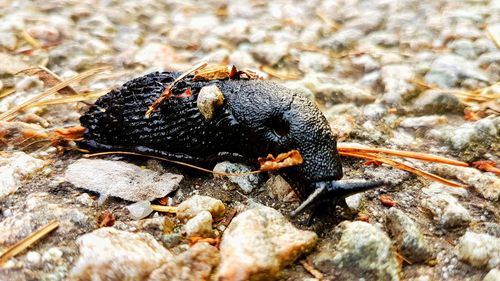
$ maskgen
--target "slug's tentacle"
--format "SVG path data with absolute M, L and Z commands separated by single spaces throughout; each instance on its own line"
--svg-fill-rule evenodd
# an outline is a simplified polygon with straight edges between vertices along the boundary
M 331 204 L 336 204 L 338 199 L 342 198 L 358 193 L 373 189 L 381 186 L 388 183 L 384 181 L 330 181 L 328 182 L 320 182 L 316 183 L 316 187 L 314 191 L 309 195 L 307 199 L 302 202 L 300 206 L 290 213 L 290 217 L 294 217 L 301 212 L 307 208 L 313 207 L 313 205 L 324 200 L 336 201 Z

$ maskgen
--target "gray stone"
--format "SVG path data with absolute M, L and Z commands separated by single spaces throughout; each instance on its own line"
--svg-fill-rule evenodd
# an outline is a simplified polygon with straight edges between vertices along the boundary
M 103 196 L 112 196 L 135 202 L 143 200 L 151 201 L 151 200 L 162 197 L 177 189 L 179 183 L 184 176 L 168 173 L 161 174 L 155 171 L 147 169 L 142 169 L 135 165 L 120 161 L 115 161 L 96 159 L 81 159 L 68 166 L 64 175 L 67 180 L 77 187 L 100 193 Z
M 339 225 L 340 231 L 339 230 L 340 240 L 336 245 L 331 241 L 325 241 L 319 246 L 318 253 L 312 255 L 312 259 L 315 266 L 323 273 L 334 276 L 341 280 L 400 280 L 399 275 L 399 266 L 391 245 L 391 241 L 387 235 L 380 229 L 365 222 L 357 221 L 353 222 L 344 222 Z
M 430 211 L 434 215 L 434 219 L 441 225 L 448 228 L 456 227 L 468 224 L 472 219 L 467 209 L 462 206 L 456 198 L 441 188 L 441 184 L 432 184 L 428 187 L 421 190 L 425 197 L 421 202 L 422 207 Z
M 213 232 L 212 227 L 213 220 L 210 211 L 202 211 L 192 218 L 188 220 L 184 226 L 184 230 L 186 233 L 187 237 L 191 237 L 195 236 L 202 237 L 209 237 L 213 236 Z
M 381 72 L 381 78 L 382 84 L 384 88 L 384 93 L 382 97 L 383 101 L 389 104 L 398 104 L 410 97 L 414 95 L 417 89 L 414 84 L 410 83 L 409 80 L 414 79 L 415 75 L 414 71 L 411 66 L 405 65 L 387 65 L 382 67 Z
M 299 58 L 299 69 L 304 72 L 319 71 L 317 72 L 323 71 L 329 67 L 331 66 L 330 59 L 328 56 L 320 53 L 312 52 L 301 52 Z
M 480 267 L 494 268 L 500 265 L 500 238 L 495 237 L 487 234 L 468 231 L 459 239 L 458 250 L 458 255 L 459 259 L 475 267 L 482 268 Z
M 45 164 L 44 160 L 37 159 L 23 152 L 14 152 L 8 157 L 0 156 L 0 201 L 8 195 L 17 191 L 21 184 L 22 180 L 31 174 L 42 168 Z
M 352 28 L 344 28 L 333 35 L 325 39 L 320 40 L 319 45 L 322 48 L 328 48 L 335 52 L 340 52 L 350 48 L 364 35 L 362 31 Z
M 474 45 L 472 41 L 468 39 L 459 39 L 453 41 L 448 44 L 448 47 L 456 54 L 467 59 L 475 59 L 477 56 L 476 50 Z
M 500 269 L 494 268 L 492 268 L 484 278 L 482 281 L 496 281 L 500 280 Z
M 457 96 L 445 91 L 439 90 L 427 90 L 419 95 L 413 102 L 413 107 L 416 112 L 422 114 L 429 114 L 452 113 L 456 113 L 463 114 L 464 105 L 460 101 Z
M 448 55 L 444 55 L 439 57 L 431 64 L 429 72 L 425 76 L 425 82 L 429 84 L 434 84 L 442 88 L 451 88 L 456 86 L 462 80 L 466 78 L 470 78 L 481 81 L 487 82 L 488 78 L 471 62 L 459 56 L 450 54 Z
M 164 263 L 173 258 L 172 254 L 158 243 L 150 234 L 144 233 L 132 233 L 111 228 L 105 227 L 84 235 L 77 239 L 80 255 L 71 272 L 71 276 L 72 280 L 145 280 L 150 274 L 154 270 Z
M 207 244 L 208 243 L 200 242 L 202 243 L 197 243 L 186 251 L 177 256 L 163 265 L 152 273 L 148 280 L 151 281 L 198 281 L 211 280 L 210 277 L 212 273 L 219 263 L 219 254 L 216 248 Z
M 277 275 L 283 267 L 291 263 L 302 254 L 312 249 L 317 239 L 317 235 L 313 232 L 300 230 L 294 227 L 281 213 L 271 208 L 256 204 L 252 208 L 241 213 L 236 216 L 225 231 L 220 245 L 221 261 L 218 276 L 219 280 L 254 280 L 259 279 L 264 280 L 271 279 Z
M 493 151 L 500 141 L 499 127 L 500 129 L 500 117 L 491 117 L 472 122 L 468 122 L 458 126 L 445 126 L 431 130 L 428 134 L 429 137 L 442 141 L 450 146 L 454 150 L 457 152 L 461 160 L 467 162 L 471 162 L 482 157 L 486 152 Z
M 325 83 L 317 85 L 314 92 L 315 96 L 323 100 L 328 101 L 335 104 L 342 103 L 353 102 L 357 104 L 367 104 L 372 102 L 376 99 L 372 94 L 364 90 L 351 85 L 346 84 Z
M 186 221 L 194 217 L 198 214 L 204 211 L 209 211 L 212 217 L 217 218 L 222 216 L 225 211 L 225 207 L 221 200 L 216 199 L 211 197 L 198 195 L 194 195 L 178 205 L 176 215 L 178 219 L 182 221 Z
M 231 182 L 235 183 L 242 189 L 244 193 L 250 193 L 257 185 L 259 181 L 258 175 L 252 174 L 237 176 L 230 176 L 228 177 Z M 213 169 L 215 172 L 230 173 L 247 173 L 251 171 L 249 167 L 245 165 L 237 163 L 233 163 L 226 161 L 218 163 Z
M 263 61 L 263 62 L 272 66 L 276 64 L 289 52 L 287 44 L 279 44 L 261 43 L 263 44 L 258 44 L 253 48 L 252 53 L 256 58 Z
M 76 197 L 75 200 L 79 203 L 85 206 L 89 206 L 87 207 L 93 206 L 95 201 L 92 199 L 88 193 L 82 193 L 82 194 Z
M 387 228 L 399 251 L 405 258 L 412 262 L 423 262 L 431 258 L 433 254 L 430 246 L 425 239 L 421 231 L 413 220 L 402 211 L 393 207 L 389 209 L 387 216 Z

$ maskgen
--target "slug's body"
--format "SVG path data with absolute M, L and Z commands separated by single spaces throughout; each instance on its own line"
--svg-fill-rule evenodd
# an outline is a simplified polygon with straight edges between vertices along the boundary
M 256 80 L 217 80 L 201 82 L 193 81 L 191 75 L 185 78 L 174 86 L 172 91 L 174 96 L 166 100 L 157 111 L 153 112 L 149 118 L 144 117 L 147 109 L 179 74 L 166 72 L 161 73 L 155 72 L 128 82 L 121 87 L 98 99 L 80 119 L 83 126 L 87 128 L 82 146 L 96 150 L 124 150 L 165 156 L 170 159 L 194 163 L 215 162 L 225 160 L 251 162 L 270 153 L 274 155 L 295 149 L 300 152 L 304 160 L 302 165 L 279 170 L 293 186 L 301 199 L 305 199 L 320 188 L 337 197 L 379 185 L 374 183 L 340 184 L 336 181 L 342 177 L 342 168 L 336 148 L 336 140 L 331 131 L 325 118 L 316 106 L 301 94 L 271 82 Z M 201 88 L 214 84 L 219 88 L 224 98 L 223 104 L 215 109 L 213 118 L 207 120 L 200 112 L 197 106 L 197 98 Z M 188 88 L 192 95 L 187 97 L 179 98 Z

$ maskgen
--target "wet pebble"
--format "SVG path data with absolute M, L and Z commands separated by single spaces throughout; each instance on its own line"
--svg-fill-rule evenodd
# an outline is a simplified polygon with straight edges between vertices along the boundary
M 67 180 L 77 187 L 93 191 L 98 193 L 102 196 L 112 196 L 131 201 L 151 200 L 162 197 L 177 189 L 179 183 L 184 176 L 168 173 L 159 173 L 155 171 L 147 169 L 142 169 L 136 165 L 120 161 L 116 161 L 96 159 L 81 159 L 68 166 L 64 176 Z
M 146 217 L 153 212 L 153 210 L 149 201 L 139 201 L 137 202 L 132 204 L 126 207 L 129 212 L 130 217 L 135 220 L 139 220 L 144 218 Z
M 150 234 L 144 233 L 133 233 L 106 227 L 98 229 L 82 236 L 77 239 L 80 254 L 71 271 L 71 278 L 74 280 L 143 280 L 147 278 L 153 270 L 157 268 L 162 264 L 173 258 L 172 254 L 162 247 Z
M 393 207 L 387 213 L 387 228 L 399 251 L 404 257 L 412 262 L 423 262 L 431 258 L 433 254 L 430 246 L 423 236 L 422 232 L 414 221 L 402 211 Z
M 217 218 L 223 215 L 225 211 L 225 207 L 221 200 L 216 199 L 208 196 L 195 195 L 180 203 L 177 208 L 177 218 L 182 221 L 186 221 L 194 217 L 200 213 L 204 211 L 209 211 L 212 217 Z
M 251 208 L 237 215 L 225 231 L 220 245 L 221 257 L 221 262 L 218 275 L 219 280 L 230 281 L 255 279 L 258 278 L 263 280 L 274 278 L 282 268 L 294 261 L 297 257 L 310 250 L 314 246 L 318 236 L 314 232 L 300 230 L 296 228 L 279 212 L 271 208 L 256 204 L 254 204 Z

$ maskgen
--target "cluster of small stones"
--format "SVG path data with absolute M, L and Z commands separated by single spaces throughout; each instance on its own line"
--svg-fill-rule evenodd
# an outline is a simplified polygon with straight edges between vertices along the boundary
M 348 208 L 324 218 L 327 229 L 306 226 L 283 216 L 300 203 L 290 186 L 278 175 L 221 179 L 195 176 L 151 161 L 138 163 L 125 158 L 102 160 L 79 159 L 77 154 L 58 156 L 54 148 L 34 145 L 22 138 L 23 132 L 42 132 L 50 128 L 77 125 L 83 104 L 70 103 L 61 105 L 30 107 L 13 122 L 0 122 L 0 253 L 54 219 L 60 222 L 59 228 L 25 251 L 0 265 L 0 280 L 263 280 L 274 279 L 315 280 L 299 261 L 304 260 L 330 280 L 500 280 L 500 226 L 499 219 L 500 181 L 497 175 L 468 168 L 410 162 L 415 166 L 464 183 L 468 188 L 450 188 L 386 167 L 363 166 L 354 161 L 344 161 L 346 178 L 385 178 L 395 185 L 346 198 Z M 399 149 L 429 152 L 469 162 L 482 159 L 499 162 L 500 122 L 498 101 L 466 104 L 451 89 L 476 90 L 500 81 L 500 50 L 491 37 L 500 38 L 500 1 L 416 1 L 412 0 L 360 1 L 221 1 L 9 1 L 0 4 L 0 94 L 16 91 L 0 99 L 0 114 L 46 89 L 40 78 L 16 74 L 20 69 L 43 64 L 64 79 L 99 65 L 113 66 L 113 70 L 74 87 L 78 90 L 98 91 L 115 87 L 134 77 L 156 70 L 184 70 L 201 60 L 257 70 L 262 77 L 277 80 L 319 102 L 338 140 Z M 177 215 L 158 213 L 151 206 L 158 198 L 176 194 L 167 201 L 177 207 Z M 226 161 L 217 165 L 215 171 L 244 172 L 252 168 Z M 381 205 L 379 195 L 389 195 L 397 204 L 391 208 Z M 115 216 L 108 226 L 99 225 L 105 210 Z M 464 120 L 464 110 L 479 112 L 479 119 Z M 419 81 L 435 88 L 422 87 L 411 81 Z M 488 91 L 499 94 L 498 85 Z M 42 134 L 32 140 L 47 138 Z

